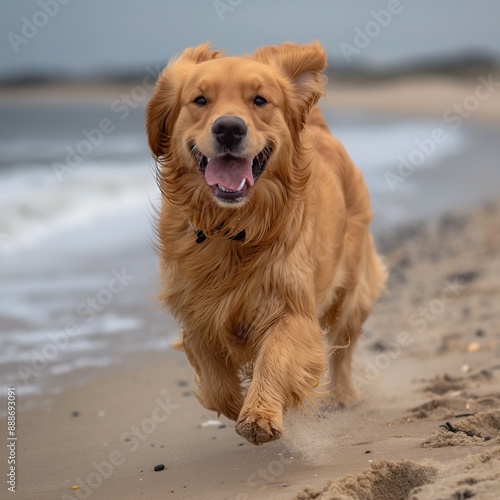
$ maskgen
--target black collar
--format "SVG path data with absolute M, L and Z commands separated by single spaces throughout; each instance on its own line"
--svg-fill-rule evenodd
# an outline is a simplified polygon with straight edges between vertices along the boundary
M 207 237 L 203 231 L 204 230 L 197 230 L 199 231 L 195 231 L 197 237 L 196 239 L 196 243 L 199 244 L 204 242 L 207 238 Z M 245 240 L 246 235 L 245 230 L 242 230 L 234 236 L 228 238 L 235 241 L 240 241 Z

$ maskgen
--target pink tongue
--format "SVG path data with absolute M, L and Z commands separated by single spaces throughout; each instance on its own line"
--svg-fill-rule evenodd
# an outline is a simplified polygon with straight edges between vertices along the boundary
M 241 186 L 243 179 L 246 179 L 247 186 L 252 186 L 254 183 L 252 171 L 252 161 L 245 159 L 232 157 L 228 159 L 227 157 L 214 157 L 209 161 L 205 171 L 205 178 L 208 185 L 213 186 L 217 184 L 222 185 L 223 187 L 232 191 L 237 191 Z

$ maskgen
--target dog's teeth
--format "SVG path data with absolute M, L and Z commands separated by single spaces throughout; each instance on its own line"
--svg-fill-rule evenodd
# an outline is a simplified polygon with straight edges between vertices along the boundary
M 235 190 L 228 189 L 223 186 L 219 184 L 217 184 L 217 188 L 222 191 L 232 193 L 237 192 L 242 190 L 246 182 L 246 179 L 244 179 L 238 188 Z

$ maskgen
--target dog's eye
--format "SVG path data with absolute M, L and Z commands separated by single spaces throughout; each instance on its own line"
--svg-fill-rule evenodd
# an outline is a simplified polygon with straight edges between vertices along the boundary
M 264 98 L 261 96 L 256 96 L 254 100 L 254 104 L 257 106 L 261 106 L 265 105 L 268 101 Z
M 194 103 L 200 106 L 203 106 L 207 104 L 205 97 L 201 96 L 199 96 L 193 100 Z

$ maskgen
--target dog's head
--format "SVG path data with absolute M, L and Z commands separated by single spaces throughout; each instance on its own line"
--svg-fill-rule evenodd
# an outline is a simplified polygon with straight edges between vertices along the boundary
M 161 74 L 147 109 L 147 131 L 150 147 L 156 159 L 162 164 L 166 181 L 181 184 L 183 193 L 191 199 L 216 201 L 219 207 L 238 208 L 246 204 L 270 183 L 278 179 L 284 184 L 293 183 L 294 155 L 300 145 L 300 135 L 309 111 L 323 93 L 323 71 L 326 65 L 326 56 L 319 42 L 305 45 L 287 43 L 283 45 L 260 48 L 252 56 L 228 57 L 204 44 L 187 50 L 178 58 L 172 61 Z M 180 184 L 175 188 L 166 188 L 171 197 L 181 190 Z

